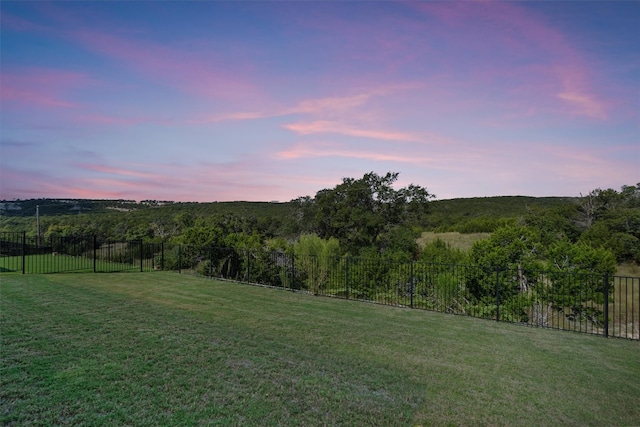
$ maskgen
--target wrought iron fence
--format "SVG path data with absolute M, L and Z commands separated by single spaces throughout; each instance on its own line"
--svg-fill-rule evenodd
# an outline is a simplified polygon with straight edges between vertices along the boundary
M 52 236 L 44 239 L 28 236 L 24 233 L 2 232 L 0 236 L 0 272 L 18 271 L 24 274 L 35 273 L 51 273 L 91 271 L 99 272 L 149 271 L 162 268 L 162 260 L 163 244 L 144 242 L 140 240 L 132 241 L 113 241 L 106 239 L 101 239 L 96 236 Z
M 228 248 L 196 248 L 176 245 L 166 260 L 166 268 L 185 273 L 310 293 L 318 295 L 490 319 L 531 326 L 640 340 L 640 278 L 555 271 L 526 271 L 515 269 L 350 257 L 304 257 L 282 252 L 256 251 Z
M 170 270 L 220 279 L 261 285 L 325 296 L 484 318 L 533 326 L 640 340 L 640 278 L 554 271 L 526 271 L 514 269 L 349 257 L 305 257 L 283 252 L 210 247 L 204 248 L 137 241 L 117 242 L 91 237 L 52 237 L 39 242 L 23 233 L 0 233 L 0 271 L 15 271 L 25 273 L 44 273 L 85 271 L 104 272 Z

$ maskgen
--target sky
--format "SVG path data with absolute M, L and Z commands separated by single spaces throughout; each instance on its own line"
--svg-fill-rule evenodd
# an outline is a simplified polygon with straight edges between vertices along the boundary
M 359 178 L 368 173 L 399 172 L 397 188 L 413 184 L 424 187 L 438 199 L 518 195 L 531 196 L 577 196 L 596 190 L 640 183 L 640 2 L 592 1 L 538 2 L 448 1 L 280 1 L 191 2 L 147 1 L 18 2 L 0 1 L 0 199 L 67 198 L 193 201 L 287 201 L 336 186 L 345 178 Z

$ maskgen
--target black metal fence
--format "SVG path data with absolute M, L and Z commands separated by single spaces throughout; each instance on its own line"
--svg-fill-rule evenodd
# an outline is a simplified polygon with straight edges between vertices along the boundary
M 24 233 L 2 232 L 0 236 L 0 272 L 20 272 L 24 274 L 39 273 L 82 272 L 88 271 L 99 272 L 148 271 L 162 268 L 162 260 L 163 244 L 138 241 L 113 241 L 106 239 L 101 239 L 96 236 L 54 236 L 44 239 L 28 236 Z
M 165 269 L 215 278 L 262 285 L 326 296 L 471 316 L 540 327 L 635 339 L 640 339 L 640 278 L 552 271 L 534 271 L 476 266 L 413 262 L 351 257 L 304 257 L 282 252 L 220 248 L 198 248 L 179 245 L 165 250 Z
M 0 271 L 20 271 L 24 273 L 46 273 L 76 271 L 103 272 L 169 270 L 215 278 L 310 293 L 325 296 L 464 315 L 533 326 L 640 340 L 640 278 L 603 275 L 486 267 L 386 260 L 369 258 L 296 256 L 291 253 L 227 248 L 204 248 L 137 241 L 121 242 L 79 237 L 52 238 L 40 243 L 28 238 L 24 233 L 0 233 Z

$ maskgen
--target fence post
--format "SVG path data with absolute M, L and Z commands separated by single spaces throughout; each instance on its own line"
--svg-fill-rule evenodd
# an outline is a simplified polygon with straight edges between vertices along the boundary
M 410 307 L 414 309 L 414 293 L 415 289 L 414 274 L 414 266 L 415 262 L 411 260 L 410 269 Z
M 26 254 L 26 231 L 23 231 L 22 236 L 22 273 L 24 276 L 25 272 Z
M 97 271 L 97 264 L 96 266 L 97 260 L 97 238 L 95 234 L 93 236 L 93 272 L 96 273 Z
M 245 262 L 247 266 L 246 275 L 246 283 L 250 283 L 250 260 L 251 258 L 249 254 L 249 250 L 245 248 L 244 250 L 243 250 L 246 262 Z
M 161 265 L 160 267 L 161 271 L 164 271 L 164 239 L 161 243 Z
M 349 278 L 349 257 L 345 257 L 345 296 L 348 301 L 349 297 L 349 290 L 348 286 Z
M 290 286 L 290 290 L 293 291 L 295 290 L 294 286 L 295 280 L 295 271 L 296 273 L 295 266 L 295 253 L 292 253 L 291 256 L 291 275 Z
M 609 333 L 608 328 L 609 330 L 609 293 L 610 289 L 609 282 L 609 277 L 608 273 L 605 273 L 604 276 L 604 329 L 604 337 L 608 337 Z
M 182 261 L 181 263 L 182 253 L 182 245 L 178 245 L 178 273 L 181 274 L 181 269 Z
M 209 259 L 208 274 L 210 278 L 213 278 L 213 248 L 211 247 L 207 249 L 209 250 Z
M 139 243 L 140 251 L 140 272 L 143 272 L 143 241 L 144 240 L 140 239 L 140 245 Z
M 500 269 L 498 266 L 496 269 L 496 292 L 495 290 L 496 298 L 496 321 L 500 321 L 500 308 L 499 287 L 499 281 Z

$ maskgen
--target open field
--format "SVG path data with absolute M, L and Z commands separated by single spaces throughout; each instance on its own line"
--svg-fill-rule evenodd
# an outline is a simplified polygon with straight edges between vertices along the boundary
M 487 425 L 640 425 L 640 346 L 639 342 L 530 328 L 491 321 L 326 298 L 162 272 L 133 274 L 0 275 L 1 331 L 0 424 L 11 425 Z

